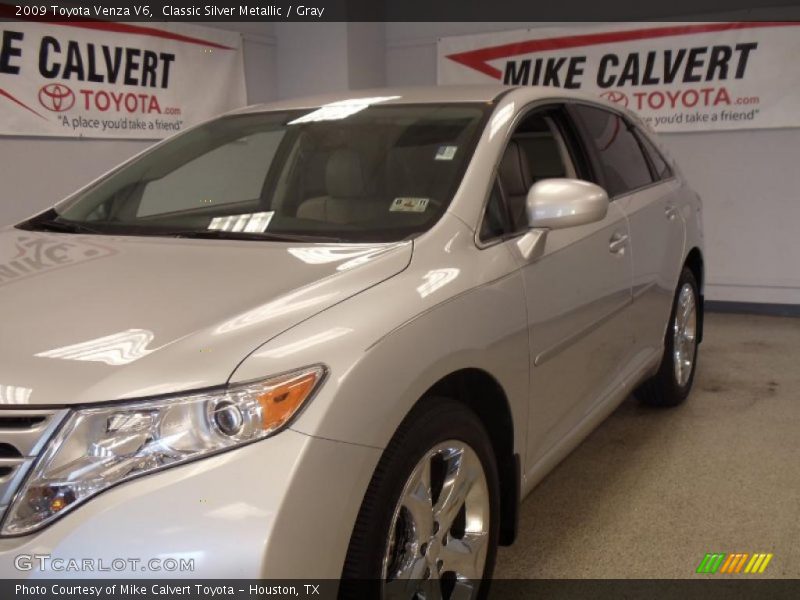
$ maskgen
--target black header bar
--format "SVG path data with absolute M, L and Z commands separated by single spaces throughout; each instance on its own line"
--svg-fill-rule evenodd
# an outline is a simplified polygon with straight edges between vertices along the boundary
M 89 20 L 103 20 L 156 23 L 160 21 L 185 22 L 341 22 L 349 21 L 376 22 L 483 22 L 491 21 L 536 22 L 677 20 L 681 21 L 720 20 L 740 20 L 777 21 L 800 20 L 800 0 L 671 0 L 664 2 L 644 2 L 640 0 L 425 0 L 243 0 L 239 3 L 219 0 L 63 0 L 1 0 L 0 5 L 0 20 L 18 19 L 50 21 Z

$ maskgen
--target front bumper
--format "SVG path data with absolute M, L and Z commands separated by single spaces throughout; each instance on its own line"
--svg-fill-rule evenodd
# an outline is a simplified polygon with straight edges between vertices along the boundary
M 366 488 L 381 453 L 379 449 L 316 438 L 289 430 L 257 443 L 119 485 L 88 501 L 40 532 L 21 537 L 0 539 L 0 578 L 152 578 L 175 577 L 219 578 L 292 578 L 339 579 L 353 524 Z

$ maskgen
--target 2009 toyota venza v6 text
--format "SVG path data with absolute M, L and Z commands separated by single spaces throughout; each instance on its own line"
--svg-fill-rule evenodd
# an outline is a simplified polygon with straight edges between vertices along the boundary
M 676 405 L 690 393 L 702 329 L 703 256 L 700 201 L 639 119 L 617 108 L 551 88 L 446 87 L 371 91 L 244 109 L 188 130 L 138 155 L 53 208 L 0 233 L 0 305 L 5 316 L 0 334 L 0 502 L 3 514 L 0 556 L 4 577 L 19 576 L 13 557 L 46 553 L 64 559 L 119 557 L 191 557 L 195 576 L 369 579 L 410 598 L 421 581 L 476 593 L 492 571 L 497 545 L 513 542 L 519 500 L 632 391 L 652 405 Z M 24 576 L 51 575 L 37 565 Z

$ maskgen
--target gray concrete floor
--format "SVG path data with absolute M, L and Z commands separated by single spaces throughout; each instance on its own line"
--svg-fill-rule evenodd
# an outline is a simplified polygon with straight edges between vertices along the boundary
M 771 552 L 775 555 L 762 577 L 800 578 L 800 319 L 709 313 L 693 391 L 685 403 L 676 409 L 657 410 L 641 407 L 630 397 L 523 501 L 518 541 L 511 547 L 500 549 L 495 574 L 497 578 L 675 578 L 710 577 L 694 573 L 706 552 Z

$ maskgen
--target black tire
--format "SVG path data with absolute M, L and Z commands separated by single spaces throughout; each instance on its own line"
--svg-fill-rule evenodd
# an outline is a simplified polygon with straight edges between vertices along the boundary
M 683 385 L 678 381 L 675 368 L 674 359 L 675 344 L 673 335 L 675 326 L 679 297 L 682 289 L 687 285 L 691 287 L 697 319 L 696 323 L 699 325 L 700 298 L 696 280 L 692 271 L 684 266 L 676 290 L 669 322 L 665 336 L 664 353 L 659 369 L 655 375 L 643 383 L 634 393 L 643 404 L 656 407 L 670 407 L 679 405 L 685 400 L 691 390 L 697 366 L 698 348 L 697 326 L 695 330 L 695 342 L 691 370 L 687 380 Z
M 499 475 L 492 444 L 479 418 L 468 408 L 462 404 L 447 398 L 431 397 L 423 400 L 403 421 L 383 453 L 366 492 L 352 535 L 343 570 L 339 598 L 381 598 L 382 569 L 395 511 L 408 479 L 425 454 L 442 442 L 456 440 L 469 446 L 479 458 L 486 479 L 489 501 L 489 527 L 485 565 L 478 592 L 474 597 L 485 598 L 488 592 L 489 580 L 493 571 L 499 535 L 500 506 Z

